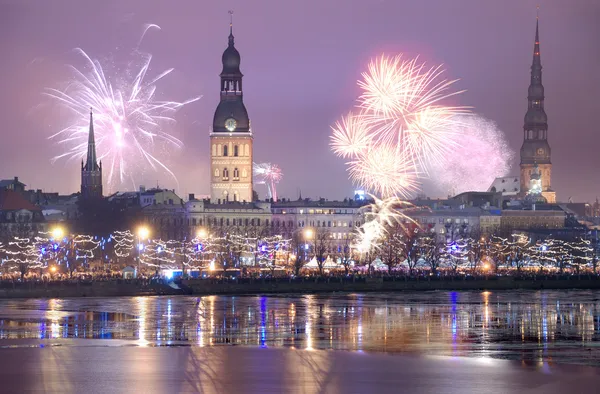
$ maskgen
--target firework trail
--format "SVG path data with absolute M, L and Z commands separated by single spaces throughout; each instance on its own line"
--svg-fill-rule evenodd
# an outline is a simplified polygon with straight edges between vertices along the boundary
M 514 156 L 514 152 L 509 146 L 503 133 L 494 122 L 477 115 L 461 115 L 456 117 L 457 122 L 453 125 L 453 133 L 459 136 L 460 143 L 453 146 L 443 162 L 433 163 L 430 177 L 437 184 L 452 194 L 456 194 L 469 191 L 477 191 L 486 190 L 491 185 L 495 178 L 505 176 L 510 169 L 510 164 Z
M 273 201 L 277 201 L 277 194 L 275 185 L 282 179 L 283 174 L 281 170 L 277 165 L 269 163 L 253 163 L 253 174 L 256 179 L 257 183 L 262 184 L 266 184 L 268 189 L 269 198 L 273 198 Z
M 196 97 L 186 101 L 161 101 L 156 98 L 157 85 L 174 70 L 166 70 L 153 77 L 147 77 L 152 56 L 140 52 L 136 49 L 130 54 L 135 60 L 130 62 L 125 72 L 107 72 L 100 61 L 89 56 L 83 49 L 77 48 L 76 52 L 85 60 L 86 67 L 81 69 L 70 65 L 73 77 L 63 90 L 48 88 L 45 93 L 66 108 L 74 116 L 67 126 L 49 137 L 65 148 L 63 153 L 53 158 L 53 162 L 64 157 L 69 160 L 81 160 L 86 156 L 89 124 L 89 109 L 94 108 L 94 129 L 98 154 L 108 172 L 108 184 L 117 186 L 129 180 L 135 185 L 134 176 L 143 171 L 149 165 L 154 171 L 161 170 L 176 178 L 163 159 L 172 148 L 181 148 L 182 142 L 169 133 L 168 129 L 175 121 L 172 116 L 178 109 L 201 98 Z M 146 25 L 142 38 L 150 28 L 161 29 L 156 25 Z
M 443 80 L 441 66 L 427 68 L 416 59 L 406 60 L 400 56 L 392 57 L 382 56 L 372 61 L 358 84 L 362 91 L 358 101 L 358 112 L 349 114 L 333 126 L 330 145 L 335 154 L 348 159 L 350 178 L 357 184 L 382 197 L 409 196 L 417 190 L 419 175 L 428 173 L 432 163 L 442 162 L 449 150 L 457 144 L 458 135 L 452 126 L 456 123 L 455 115 L 467 112 L 466 108 L 443 105 L 443 100 L 460 93 L 450 90 L 455 81 Z
M 357 231 L 353 246 L 359 253 L 367 253 L 379 249 L 390 229 L 396 229 L 398 225 L 402 228 L 406 229 L 407 224 L 416 224 L 415 221 L 405 214 L 406 210 L 415 206 L 399 198 L 394 197 L 385 199 L 382 199 L 372 196 L 374 202 L 362 208 L 362 212 L 365 218 L 365 222 Z
M 371 61 L 358 84 L 362 92 L 359 98 L 356 112 L 348 114 L 333 126 L 330 138 L 330 146 L 334 153 L 348 160 L 348 171 L 352 181 L 380 197 L 374 199 L 374 203 L 366 207 L 365 222 L 358 230 L 354 248 L 362 254 L 377 249 L 391 228 L 403 227 L 405 223 L 412 222 L 403 212 L 408 204 L 402 201 L 415 193 L 419 188 L 419 179 L 422 174 L 428 174 L 433 164 L 443 162 L 449 152 L 456 146 L 460 135 L 454 127 L 457 121 L 456 115 L 468 112 L 466 108 L 445 105 L 444 101 L 459 93 L 450 89 L 456 81 L 443 79 L 441 66 L 427 68 L 418 59 L 406 60 L 402 56 L 388 57 L 384 55 Z

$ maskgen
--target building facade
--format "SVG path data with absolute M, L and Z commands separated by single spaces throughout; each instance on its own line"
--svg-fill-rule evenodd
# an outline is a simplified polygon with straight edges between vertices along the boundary
M 14 237 L 24 238 L 28 238 L 33 236 L 40 232 L 47 230 L 47 224 L 41 209 L 28 201 L 18 192 L 12 190 L 0 189 L 0 239 L 4 241 L 10 240 Z
M 552 166 L 551 159 L 551 151 L 547 134 L 548 128 L 547 117 L 544 107 L 545 93 L 542 81 L 542 71 L 539 35 L 539 19 L 536 24 L 536 29 L 530 85 L 528 91 L 528 108 L 524 120 L 524 138 L 520 153 L 520 191 L 522 196 L 528 195 L 531 179 L 537 165 L 541 179 L 542 195 L 548 203 L 555 203 L 556 197 L 551 185 Z
M 81 196 L 83 200 L 101 199 L 103 195 L 102 178 L 102 163 L 97 161 L 93 123 L 93 114 L 90 108 L 90 121 L 88 137 L 88 145 L 86 161 L 81 163 Z
M 210 137 L 210 154 L 211 160 L 210 177 L 211 203 L 228 202 L 253 202 L 253 176 L 252 172 L 253 158 L 253 137 L 248 114 L 243 101 L 242 74 L 240 70 L 240 55 L 234 45 L 234 38 L 230 24 L 229 44 L 222 56 L 223 67 L 220 76 L 220 101 L 215 112 Z

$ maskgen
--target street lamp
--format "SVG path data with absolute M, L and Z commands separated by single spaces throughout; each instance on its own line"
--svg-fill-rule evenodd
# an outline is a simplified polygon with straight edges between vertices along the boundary
M 311 239 L 313 237 L 314 233 L 314 231 L 312 229 L 308 228 L 304 230 L 304 233 L 305 239 Z
M 63 228 L 61 227 L 56 227 L 51 230 L 51 235 L 53 239 L 62 239 L 64 236 L 65 232 Z
M 201 228 L 197 231 L 197 238 L 199 239 L 203 239 L 207 237 L 208 235 L 208 234 L 206 230 L 207 229 Z
M 308 242 L 308 241 L 314 237 L 315 233 L 313 229 L 309 228 L 306 228 L 303 233 L 305 240 L 305 245 L 304 249 L 305 259 L 303 260 L 307 261 L 310 256 L 309 253 L 310 246 Z
M 143 246 L 142 241 L 143 241 L 149 238 L 150 232 L 149 228 L 145 226 L 141 226 L 137 229 L 136 233 L 138 238 L 137 253 L 138 267 L 137 271 L 139 275 L 140 272 L 141 266 L 141 259 L 140 257 Z

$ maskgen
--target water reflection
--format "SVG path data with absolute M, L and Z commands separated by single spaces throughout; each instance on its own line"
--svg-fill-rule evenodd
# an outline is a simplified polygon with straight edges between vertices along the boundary
M 414 352 L 444 355 L 507 358 L 548 362 L 559 361 L 597 364 L 600 360 L 595 345 L 600 338 L 600 314 L 598 303 L 600 292 L 588 291 L 553 292 L 448 292 L 363 295 L 227 297 L 154 297 L 0 301 L 0 339 L 36 339 L 49 340 L 69 338 L 118 339 L 134 340 L 139 346 L 183 344 L 203 347 L 223 344 L 265 347 L 290 347 L 302 349 L 339 349 L 359 351 Z

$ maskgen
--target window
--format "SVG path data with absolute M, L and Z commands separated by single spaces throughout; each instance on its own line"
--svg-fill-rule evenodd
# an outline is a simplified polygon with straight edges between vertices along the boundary
M 215 177 L 219 177 L 220 173 L 219 174 L 219 169 L 217 169 L 219 168 L 215 169 L 214 174 Z
M 250 156 L 249 146 L 250 145 L 246 144 L 244 146 L 244 156 Z
M 230 225 L 230 221 L 228 217 L 226 220 L 226 225 L 229 226 Z
M 233 150 L 233 155 L 234 157 L 238 157 L 239 155 L 239 149 L 238 145 L 234 145 Z
M 223 170 L 223 180 L 227 180 L 229 179 L 229 175 L 228 170 L 229 169 L 225 168 Z
M 193 218 L 192 221 L 192 223 L 195 227 L 196 223 L 196 218 Z
M 233 175 L 233 179 L 235 180 L 239 180 L 239 172 L 238 168 L 234 168 Z
M 228 156 L 228 147 L 229 146 L 225 145 L 223 147 L 223 156 Z
M 217 156 L 217 146 L 218 145 L 214 144 L 212 146 L 212 156 Z
M 242 171 L 242 178 L 246 178 L 247 176 L 247 171 L 248 170 L 244 169 Z
M 249 220 L 247 217 L 245 220 L 245 226 L 248 226 L 249 224 Z
M 237 202 L 238 200 L 239 202 L 239 194 L 236 190 L 236 192 L 234 192 L 233 200 Z

